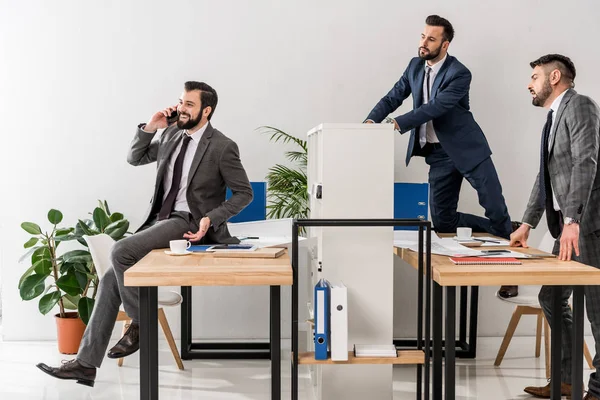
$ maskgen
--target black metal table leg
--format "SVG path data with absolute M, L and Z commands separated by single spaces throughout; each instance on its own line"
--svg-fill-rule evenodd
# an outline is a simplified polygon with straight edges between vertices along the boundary
M 281 345 L 280 298 L 280 286 L 270 286 L 270 334 L 271 368 L 271 400 L 281 400 Z
M 271 352 L 270 347 L 270 342 L 192 342 L 192 287 L 181 287 L 181 293 L 183 298 L 183 302 L 181 308 L 181 357 L 186 360 L 195 359 L 270 359 Z
M 299 393 L 298 382 L 298 374 L 299 370 L 298 361 L 298 304 L 299 300 L 298 297 L 299 293 L 298 284 L 298 251 L 299 247 L 298 242 L 299 227 L 295 222 L 292 227 L 292 272 L 293 276 L 292 287 L 292 308 L 291 312 L 292 316 L 291 321 L 292 351 L 291 364 L 291 400 L 298 400 Z
M 190 354 L 191 337 L 192 327 L 192 302 L 191 298 L 192 294 L 192 288 L 188 286 L 184 287 L 182 285 L 181 290 L 182 299 L 181 310 L 181 342 L 180 346 L 181 358 L 185 360 L 189 360 L 192 358 Z
M 157 292 L 157 287 L 139 287 L 140 316 L 140 398 L 146 400 L 158 400 L 159 396 L 158 367 L 158 315 Z
M 431 392 L 430 382 L 431 368 L 430 362 L 431 348 L 431 297 L 432 275 L 431 252 L 431 230 L 428 226 L 427 230 L 426 253 L 425 265 L 426 271 L 426 279 L 425 286 L 426 284 L 425 301 L 425 377 L 424 381 L 425 387 L 425 400 L 429 400 Z
M 562 337 L 562 327 L 563 323 L 562 318 L 562 286 L 553 286 L 552 314 L 551 329 L 551 399 L 556 400 L 561 400 L 561 359 L 562 353 L 561 349 Z M 582 352 L 582 348 L 578 350 Z
M 477 342 L 477 334 L 478 312 L 478 302 L 479 286 L 471 286 L 471 303 L 469 319 L 469 342 L 467 348 L 466 355 L 463 357 L 472 359 L 476 358 Z
M 423 350 L 423 276 L 424 272 L 423 247 L 423 228 L 421 225 L 418 230 L 418 280 L 417 287 L 418 285 L 417 303 L 417 350 Z M 427 364 L 422 365 L 417 365 L 417 377 L 416 390 L 417 394 L 416 399 L 421 400 L 423 388 L 422 385 L 422 379 L 423 369 L 426 368 Z
M 584 286 L 574 286 L 573 291 L 573 300 L 572 304 L 573 316 L 572 366 L 572 399 L 579 399 L 583 396 L 581 383 L 583 380 L 583 363 L 584 323 Z
M 443 357 L 442 348 L 442 328 L 443 314 L 442 287 L 437 282 L 433 282 L 433 372 L 432 376 L 433 386 L 433 400 L 442 400 L 442 361 Z
M 456 314 L 456 287 L 448 286 L 446 289 L 446 323 L 445 358 L 445 400 L 455 400 L 455 358 Z

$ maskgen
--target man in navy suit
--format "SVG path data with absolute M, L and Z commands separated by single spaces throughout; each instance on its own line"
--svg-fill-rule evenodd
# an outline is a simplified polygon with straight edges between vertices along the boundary
M 483 132 L 474 119 L 469 107 L 470 71 L 453 56 L 448 55 L 448 48 L 454 36 L 454 30 L 449 21 L 436 15 L 427 16 L 425 29 L 422 34 L 417 57 L 413 58 L 397 83 L 377 104 L 369 114 L 365 122 L 378 124 L 399 107 L 410 94 L 413 98 L 413 110 L 393 119 L 394 126 L 400 133 L 411 132 L 406 159 L 407 166 L 412 156 L 423 156 L 429 166 L 430 206 L 434 228 L 441 233 L 456 232 L 456 227 L 470 227 L 476 232 L 486 232 L 508 239 L 513 230 L 497 173 L 491 158 L 492 153 Z M 485 218 L 457 211 L 460 189 L 464 177 L 477 192 L 480 204 L 485 210 Z M 517 287 L 503 287 L 500 292 L 505 298 L 517 295 Z

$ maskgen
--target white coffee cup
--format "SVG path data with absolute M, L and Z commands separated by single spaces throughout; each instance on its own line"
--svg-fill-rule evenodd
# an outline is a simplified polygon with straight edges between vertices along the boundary
M 468 227 L 458 227 L 457 230 L 456 234 L 458 239 L 471 239 L 472 233 L 472 228 Z
M 181 240 L 171 240 L 170 243 L 170 249 L 172 253 L 182 254 L 186 252 L 186 251 L 191 245 L 192 244 L 188 241 L 183 239 Z

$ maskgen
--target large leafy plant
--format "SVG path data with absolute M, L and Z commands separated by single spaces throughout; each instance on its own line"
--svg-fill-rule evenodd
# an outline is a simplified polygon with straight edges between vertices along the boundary
M 31 266 L 23 275 L 19 283 L 20 294 L 23 300 L 31 300 L 41 295 L 38 308 L 42 314 L 47 314 L 58 304 L 61 318 L 65 316 L 65 310 L 77 310 L 79 316 L 87 325 L 95 303 L 99 279 L 85 240 L 84 235 L 90 236 L 105 233 L 115 240 L 120 240 L 128 233 L 129 223 L 121 213 L 111 213 L 107 202 L 99 201 L 99 206 L 94 209 L 90 218 L 79 220 L 75 227 L 61 228 L 57 226 L 61 222 L 63 217 L 61 212 L 57 210 L 50 210 L 47 217 L 53 228 L 50 233 L 42 231 L 38 225 L 30 222 L 25 222 L 20 226 L 33 236 L 24 246 L 31 249 L 22 259 L 31 255 Z M 86 248 L 69 251 L 59 256 L 56 251 L 60 243 L 75 240 Z M 50 277 L 50 284 L 46 283 Z
M 94 272 L 92 260 L 88 250 L 72 250 L 59 255 L 58 249 L 62 242 L 72 240 L 73 227 L 58 227 L 64 216 L 59 210 L 51 209 L 46 217 L 51 225 L 51 230 L 43 230 L 38 224 L 31 222 L 22 222 L 21 227 L 32 236 L 23 246 L 30 249 L 23 257 L 31 256 L 31 265 L 22 276 L 18 285 L 21 298 L 28 301 L 41 296 L 38 305 L 39 311 L 44 315 L 48 313 L 58 304 L 60 318 L 67 317 L 65 310 L 78 310 L 80 316 L 89 318 L 94 301 L 86 296 L 92 283 L 98 280 Z
M 285 144 L 290 143 L 294 144 L 300 149 L 293 151 L 286 151 L 285 156 L 296 168 L 278 164 L 270 168 L 266 177 L 268 186 L 267 191 L 267 197 L 269 200 L 267 218 L 308 218 L 309 206 L 307 187 L 307 175 L 306 171 L 307 163 L 307 141 L 295 137 L 279 129 L 269 126 L 263 126 L 258 128 L 262 133 L 270 135 L 270 140 L 276 143 L 280 141 Z

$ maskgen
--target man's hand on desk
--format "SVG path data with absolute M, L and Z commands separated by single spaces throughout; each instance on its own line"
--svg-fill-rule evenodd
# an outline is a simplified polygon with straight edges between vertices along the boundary
M 558 258 L 562 261 L 570 261 L 572 257 L 573 249 L 575 250 L 575 255 L 579 256 L 578 240 L 580 228 L 578 223 L 572 223 L 568 225 L 564 225 L 561 235 L 560 240 L 560 252 Z
M 510 235 L 510 247 L 521 247 L 528 248 L 527 242 L 529 235 L 531 227 L 523 223 L 519 228 Z
M 184 238 L 188 239 L 188 240 L 193 242 L 198 241 L 203 238 L 206 234 L 210 226 L 211 222 L 209 217 L 205 217 L 200 220 L 198 232 L 194 233 L 190 231 L 188 231 L 185 235 L 184 233 Z

